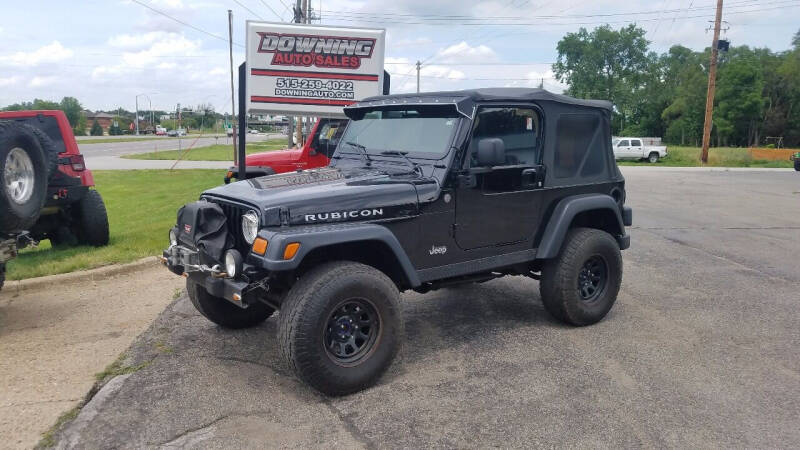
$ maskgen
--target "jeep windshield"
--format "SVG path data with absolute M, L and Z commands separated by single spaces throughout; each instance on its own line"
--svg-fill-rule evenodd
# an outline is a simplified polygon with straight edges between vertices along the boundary
M 422 107 L 418 108 L 386 109 L 366 111 L 363 116 L 352 119 L 340 141 L 338 152 L 344 154 L 354 154 L 360 157 L 364 152 L 371 156 L 385 156 L 398 157 L 397 152 L 405 153 L 408 158 L 440 159 L 448 152 L 460 117 L 455 110 L 445 107 Z

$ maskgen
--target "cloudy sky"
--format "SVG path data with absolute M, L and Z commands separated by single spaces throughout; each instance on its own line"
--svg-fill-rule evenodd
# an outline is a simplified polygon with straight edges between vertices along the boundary
M 57 100 L 66 95 L 75 96 L 89 109 L 134 108 L 134 97 L 141 92 L 140 109 L 148 109 L 150 100 L 156 109 L 174 109 L 176 104 L 212 103 L 218 111 L 230 111 L 230 99 L 227 44 L 227 9 L 234 12 L 234 60 L 237 65 L 244 60 L 244 20 L 291 21 L 291 0 L 85 0 L 32 0 L 25 2 L 4 2 L 0 33 L 0 106 L 36 97 Z M 715 0 L 435 0 L 352 1 L 336 0 L 311 0 L 323 24 L 385 28 L 387 32 L 386 68 L 392 75 L 392 93 L 412 91 L 417 87 L 413 62 L 423 61 L 421 90 L 438 90 L 488 86 L 537 86 L 542 79 L 547 89 L 559 91 L 564 87 L 551 77 L 550 65 L 557 57 L 556 44 L 565 33 L 608 23 L 617 28 L 634 21 L 646 30 L 653 50 L 662 52 L 677 43 L 699 50 L 709 45 L 712 36 L 706 30 L 714 16 Z M 800 29 L 800 0 L 726 0 L 724 17 L 732 45 L 764 46 L 777 51 L 789 49 L 791 36 Z

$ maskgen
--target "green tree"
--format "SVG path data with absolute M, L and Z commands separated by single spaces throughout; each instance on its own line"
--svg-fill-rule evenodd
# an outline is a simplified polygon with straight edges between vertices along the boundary
M 90 135 L 93 136 L 102 136 L 103 134 L 103 130 L 99 123 L 95 120 L 94 120 L 90 131 Z
M 763 96 L 764 90 L 764 79 L 761 67 L 754 51 L 746 46 L 733 48 L 720 65 L 715 101 L 717 105 L 714 116 L 714 121 L 719 143 L 726 145 L 746 146 L 758 144 L 760 127 L 762 122 L 765 100 Z
M 673 46 L 668 53 L 661 57 L 662 70 L 665 81 L 663 85 L 664 95 L 667 100 L 666 106 L 660 114 L 664 129 L 662 136 L 666 142 L 684 145 L 700 145 L 702 139 L 707 81 L 707 73 L 702 63 L 708 60 L 709 52 L 699 53 L 680 46 Z
M 86 127 L 87 123 L 85 115 L 83 113 L 83 108 L 80 102 L 75 97 L 64 97 L 61 101 L 58 108 L 64 112 L 69 122 L 73 129 L 74 134 L 79 135 L 86 135 Z
M 649 41 L 645 39 L 645 31 L 631 24 L 617 31 L 606 25 L 598 27 L 590 32 L 584 28 L 575 33 L 569 33 L 557 43 L 558 59 L 552 68 L 558 80 L 568 85 L 567 94 L 578 98 L 597 98 L 611 100 L 615 106 L 615 118 L 612 131 L 617 132 L 626 126 L 628 119 L 634 116 L 637 109 L 644 100 L 640 97 L 642 89 L 650 76 L 652 67 L 656 61 L 656 55 L 648 52 Z

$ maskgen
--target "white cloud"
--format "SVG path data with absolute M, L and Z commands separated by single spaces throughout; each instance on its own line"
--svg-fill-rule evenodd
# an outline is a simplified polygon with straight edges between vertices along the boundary
M 438 52 L 432 60 L 439 62 L 491 62 L 497 60 L 497 55 L 494 50 L 487 46 L 482 44 L 474 47 L 469 45 L 466 41 L 452 45 Z
M 0 63 L 5 63 L 9 65 L 30 67 L 42 64 L 62 61 L 71 58 L 75 52 L 65 47 L 58 41 L 53 42 L 37 49 L 31 52 L 26 52 L 20 51 L 4 57 L 0 57 Z
M 1 78 L 0 79 L 0 87 L 6 87 L 11 86 L 15 84 L 19 81 L 20 77 L 16 76 L 11 76 L 13 77 Z
M 122 49 L 137 50 L 145 48 L 153 44 L 153 42 L 167 38 L 171 33 L 160 31 L 154 31 L 138 35 L 126 34 L 121 34 L 113 36 L 107 40 L 108 45 L 114 47 Z
M 124 34 L 111 37 L 108 42 L 111 46 L 126 49 L 131 49 L 131 51 L 124 51 L 119 62 L 115 64 L 100 65 L 92 70 L 92 79 L 101 80 L 119 76 L 151 67 L 161 70 L 170 70 L 175 68 L 181 63 L 191 59 L 184 57 L 198 56 L 201 45 L 201 40 L 191 40 L 182 34 L 167 32 L 149 32 L 138 35 Z
M 185 6 L 182 0 L 152 0 L 151 3 L 155 6 L 175 10 L 179 10 L 185 8 Z
M 45 87 L 51 85 L 57 79 L 53 76 L 34 76 L 27 85 L 30 87 L 38 88 L 41 87 Z

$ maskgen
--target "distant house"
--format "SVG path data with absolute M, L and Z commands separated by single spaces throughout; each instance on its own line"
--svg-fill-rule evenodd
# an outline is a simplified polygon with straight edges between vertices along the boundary
M 105 113 L 100 112 L 94 113 L 88 111 L 84 114 L 86 114 L 87 122 L 87 126 L 91 127 L 96 120 L 103 130 L 106 135 L 113 123 L 115 116 Z

